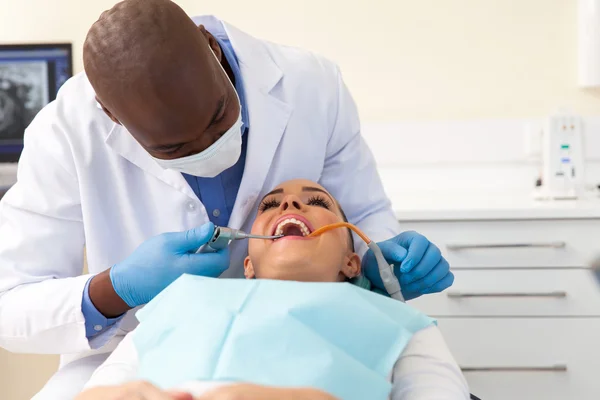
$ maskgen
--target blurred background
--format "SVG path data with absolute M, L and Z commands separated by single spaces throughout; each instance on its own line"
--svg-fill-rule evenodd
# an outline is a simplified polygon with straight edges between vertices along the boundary
M 545 116 L 561 104 L 567 104 L 581 114 L 597 114 L 600 104 L 600 91 L 581 91 L 577 86 L 577 0 L 419 0 L 377 0 L 345 2 L 340 0 L 305 0 L 301 1 L 259 0 L 251 2 L 237 0 L 211 1 L 177 0 L 178 4 L 191 15 L 213 14 L 257 37 L 316 51 L 338 62 L 358 104 L 363 119 L 453 119 Z M 39 0 L 0 0 L 0 42 L 73 42 L 75 71 L 82 71 L 81 48 L 88 29 L 104 10 L 116 3 L 110 0 L 87 2 L 68 0 L 43 1 Z

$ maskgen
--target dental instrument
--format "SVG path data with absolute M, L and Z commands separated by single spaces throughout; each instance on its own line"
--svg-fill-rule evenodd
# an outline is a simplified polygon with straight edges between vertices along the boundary
M 395 275 L 393 269 L 393 265 L 388 263 L 382 253 L 381 250 L 377 244 L 366 236 L 359 228 L 349 223 L 344 222 L 334 223 L 335 224 L 326 225 L 310 233 L 307 237 L 314 237 L 331 230 L 339 228 L 346 228 L 350 229 L 354 232 L 366 243 L 368 247 L 373 253 L 377 262 L 380 275 L 384 286 L 389 295 L 393 298 L 402 302 L 406 302 L 402 294 L 399 281 Z
M 349 223 L 343 222 L 323 226 L 306 236 L 309 237 L 315 237 L 333 229 L 344 228 L 350 229 L 358 235 L 367 245 L 367 246 L 373 253 L 377 262 L 379 271 L 384 287 L 390 296 L 395 299 L 404 302 L 405 300 L 402 294 L 399 282 L 393 271 L 393 265 L 388 263 L 382 253 L 378 245 L 367 236 L 357 227 Z M 274 235 L 270 236 L 250 234 L 237 229 L 216 226 L 213 235 L 209 241 L 195 252 L 200 253 L 215 252 L 228 246 L 235 240 L 250 239 L 257 239 L 272 240 L 284 237 L 286 235 Z
M 228 246 L 235 240 L 250 239 L 260 239 L 271 240 L 283 237 L 285 235 L 279 235 L 269 236 L 250 234 L 237 229 L 216 226 L 213 235 L 209 241 L 195 252 L 200 253 L 215 252 Z

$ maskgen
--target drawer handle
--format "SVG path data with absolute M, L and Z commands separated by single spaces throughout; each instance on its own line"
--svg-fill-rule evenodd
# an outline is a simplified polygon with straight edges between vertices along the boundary
M 567 372 L 567 365 L 563 364 L 558 364 L 551 366 L 543 366 L 521 367 L 461 367 L 462 372 Z
M 525 297 L 530 298 L 563 298 L 567 297 L 567 291 L 542 292 L 538 293 L 532 292 L 533 293 L 521 292 L 508 292 L 486 293 L 476 293 L 462 292 L 451 291 L 447 292 L 447 298 L 521 298 Z
M 566 247 L 566 243 L 563 241 L 558 241 L 556 242 L 523 243 L 492 244 L 450 244 L 446 246 L 449 251 L 456 251 L 478 249 L 502 249 L 525 248 L 553 248 L 557 249 Z

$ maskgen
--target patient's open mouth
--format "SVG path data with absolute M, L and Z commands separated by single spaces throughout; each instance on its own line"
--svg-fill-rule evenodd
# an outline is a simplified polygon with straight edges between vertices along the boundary
M 292 236 L 303 237 L 308 236 L 312 232 L 312 228 L 308 222 L 304 218 L 294 215 L 290 215 L 278 221 L 275 227 L 273 234 L 276 235 Z

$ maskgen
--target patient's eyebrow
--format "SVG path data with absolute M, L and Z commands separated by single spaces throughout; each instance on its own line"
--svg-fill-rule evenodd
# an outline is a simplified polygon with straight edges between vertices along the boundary
M 302 186 L 302 191 L 307 192 L 320 192 L 326 195 L 332 200 L 333 200 L 332 196 L 326 191 L 322 189 L 317 187 L 305 186 L 303 188 Z
M 283 189 L 281 188 L 277 188 L 279 189 L 275 189 L 265 195 L 262 199 L 263 200 L 267 197 L 272 195 L 277 194 L 283 193 Z

